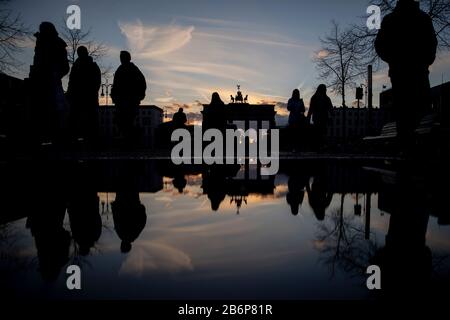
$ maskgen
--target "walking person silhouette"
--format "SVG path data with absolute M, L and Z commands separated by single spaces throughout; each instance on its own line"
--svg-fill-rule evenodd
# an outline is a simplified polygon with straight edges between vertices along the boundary
M 380 58 L 389 64 L 389 74 L 392 85 L 397 126 L 397 133 L 398 141 L 404 152 L 409 153 L 414 146 L 414 132 L 421 119 L 431 108 L 431 92 L 429 78 L 429 67 L 435 62 L 437 46 L 437 40 L 431 17 L 420 9 L 419 3 L 413 0 L 399 0 L 393 12 L 389 14 L 384 18 L 375 42 L 375 49 Z
M 332 112 L 333 106 L 331 100 L 327 95 L 327 89 L 324 84 L 320 84 L 317 89 L 316 92 L 311 99 L 307 117 L 307 121 L 309 124 L 312 120 L 313 137 L 314 143 L 314 148 L 318 150 L 326 145 L 326 141 L 328 126 L 331 110 Z
M 291 97 L 288 101 L 287 108 L 290 113 L 288 121 L 289 127 L 291 146 L 294 151 L 298 151 L 300 147 L 301 138 L 306 121 L 305 114 L 305 107 L 303 99 L 301 99 L 300 92 L 298 89 L 294 89 Z

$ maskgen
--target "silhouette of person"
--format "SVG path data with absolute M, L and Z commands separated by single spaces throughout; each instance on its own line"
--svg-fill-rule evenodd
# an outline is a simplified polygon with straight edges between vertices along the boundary
M 399 292 L 403 297 L 411 295 L 417 299 L 417 292 L 421 295 L 432 292 L 429 287 L 432 273 L 432 254 L 430 249 L 426 244 L 426 239 L 429 217 L 428 206 L 422 202 L 417 203 L 414 199 L 421 198 L 426 191 L 424 186 L 418 186 L 414 179 L 414 172 L 407 168 L 402 168 L 398 173 L 398 180 L 392 192 L 395 200 L 391 212 L 388 231 L 385 241 L 385 246 L 376 252 L 370 263 L 380 266 L 382 272 L 381 283 L 382 290 L 390 296 L 398 297 Z
M 45 281 L 55 281 L 63 268 L 69 260 L 69 251 L 71 240 L 70 234 L 63 226 L 66 209 L 66 204 L 65 179 L 64 175 L 66 168 L 57 163 L 49 162 L 50 163 L 38 164 L 36 171 L 36 178 L 35 185 L 36 194 L 32 195 L 36 207 L 31 212 L 27 221 L 27 225 L 30 229 L 35 242 L 39 264 L 39 271 Z
M 177 128 L 182 128 L 186 126 L 187 122 L 187 117 L 185 113 L 183 108 L 179 108 L 179 109 L 173 116 L 173 123 L 176 129 Z
M 147 87 L 145 77 L 136 65 L 131 62 L 131 56 L 129 52 L 121 50 L 120 57 L 121 64 L 115 73 L 111 93 L 111 97 L 117 108 L 116 115 L 116 121 L 121 134 L 127 142 L 131 142 L 135 128 L 134 124 L 140 103 L 145 97 L 146 89 Z
M 183 173 L 177 172 L 175 175 L 173 180 L 172 181 L 173 186 L 177 189 L 180 194 L 182 194 L 187 185 L 187 181 Z
M 299 147 L 299 141 L 301 141 L 302 130 L 305 124 L 305 106 L 303 100 L 300 96 L 300 92 L 298 89 L 294 89 L 291 97 L 288 101 L 287 108 L 290 113 L 288 122 L 289 126 L 290 136 L 290 140 L 294 142 L 292 145 L 294 148 Z
M 399 145 L 405 146 L 408 151 L 414 144 L 414 132 L 424 114 L 431 108 L 431 95 L 429 77 L 429 68 L 435 60 L 437 47 L 437 38 L 430 16 L 420 10 L 419 3 L 412 0 L 399 0 L 394 10 L 384 18 L 375 42 L 376 51 L 381 59 L 388 63 L 393 92 Z
M 89 55 L 88 50 L 85 46 L 80 46 L 77 50 L 78 57 L 72 67 L 69 79 L 67 95 L 69 101 L 71 105 L 71 113 L 70 120 L 72 131 L 74 138 L 84 138 L 88 140 L 94 140 L 98 130 L 98 94 L 101 84 L 101 72 L 98 66 Z
M 315 147 L 318 148 L 323 147 L 326 142 L 327 131 L 330 114 L 332 110 L 333 106 L 331 100 L 327 95 L 327 90 L 326 85 L 320 84 L 317 89 L 315 93 L 311 99 L 307 117 L 307 121 L 309 124 L 312 120 L 312 125 L 314 140 Z
M 219 210 L 221 203 L 225 200 L 227 193 L 227 178 L 235 176 L 237 173 L 238 168 L 233 167 L 217 166 L 211 166 L 213 167 L 208 167 L 202 175 L 202 185 L 203 193 L 207 195 L 211 203 L 211 210 L 215 212 Z
M 319 173 L 314 176 L 311 186 L 307 182 L 306 188 L 310 205 L 313 210 L 316 217 L 318 221 L 323 221 L 325 218 L 326 209 L 330 206 L 332 200 L 333 194 L 327 191 L 327 181 L 326 177 L 323 173 Z
M 208 128 L 214 128 L 218 129 L 222 131 L 226 129 L 227 121 L 225 115 L 225 103 L 221 100 L 220 95 L 215 91 L 212 95 L 211 100 L 208 111 L 208 123 L 204 125 Z
M 288 192 L 286 196 L 286 202 L 290 205 L 291 209 L 291 213 L 296 216 L 299 214 L 300 207 L 302 206 L 305 194 L 305 188 L 308 182 L 308 177 L 299 175 L 295 173 L 289 177 L 288 184 Z
M 115 201 L 111 205 L 113 216 L 115 230 L 118 236 L 121 240 L 121 253 L 129 253 L 132 248 L 132 244 L 139 236 L 146 226 L 147 218 L 145 206 L 141 204 L 139 196 L 138 182 L 137 180 L 139 172 L 135 164 L 131 163 L 124 163 L 120 169 L 116 197 Z
M 81 163 L 72 170 L 73 174 L 73 182 L 71 186 L 70 196 L 68 208 L 68 212 L 71 230 L 73 239 L 78 245 L 80 255 L 85 256 L 89 254 L 90 250 L 100 238 L 102 230 L 102 220 L 99 211 L 99 200 L 95 186 L 92 180 L 93 172 L 90 167 L 84 167 Z
M 39 32 L 35 33 L 36 41 L 33 64 L 30 68 L 30 82 L 32 89 L 33 101 L 36 105 L 34 117 L 36 120 L 37 131 L 41 142 L 55 142 L 57 138 L 63 137 L 64 132 L 68 115 L 68 105 L 65 99 L 61 79 L 68 74 L 70 69 L 67 57 L 66 43 L 59 37 L 55 27 L 51 22 L 42 22 L 39 27 Z

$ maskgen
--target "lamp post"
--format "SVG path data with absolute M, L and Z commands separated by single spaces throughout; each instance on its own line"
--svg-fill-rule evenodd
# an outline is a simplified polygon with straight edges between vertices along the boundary
M 102 90 L 101 91 L 101 98 L 106 97 L 106 106 L 108 106 L 108 98 L 110 89 L 112 86 L 112 84 L 109 84 L 109 82 L 108 78 L 106 78 L 106 82 L 101 85 Z M 106 95 L 105 93 L 106 91 Z

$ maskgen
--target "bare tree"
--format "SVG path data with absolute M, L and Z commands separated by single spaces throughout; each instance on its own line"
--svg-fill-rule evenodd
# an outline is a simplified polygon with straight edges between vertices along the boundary
M 346 107 L 346 89 L 353 86 L 356 80 L 364 74 L 368 65 L 372 63 L 374 59 L 367 55 L 368 49 L 365 41 L 354 35 L 353 28 L 348 28 L 344 30 L 340 28 L 339 24 L 333 21 L 333 25 L 330 34 L 320 40 L 322 46 L 320 50 L 315 54 L 314 61 L 320 77 L 335 93 L 340 95 L 342 99 L 342 106 Z
M 91 37 L 91 28 L 85 31 L 78 29 L 70 30 L 64 23 L 64 27 L 61 36 L 66 42 L 68 46 L 68 56 L 69 64 L 72 66 L 76 59 L 77 55 L 77 48 L 80 46 L 84 46 L 87 48 L 90 55 L 99 65 L 103 76 L 110 72 L 110 66 L 106 67 L 102 65 L 101 60 L 107 55 L 108 51 L 107 46 L 100 42 L 94 41 Z
M 377 242 L 373 239 L 369 241 L 365 239 L 365 228 L 354 215 L 344 213 L 342 205 L 341 208 L 333 211 L 323 224 L 318 225 L 318 228 L 316 241 L 321 244 L 318 249 L 321 254 L 321 261 L 330 268 L 330 277 L 335 277 L 337 267 L 353 277 L 360 276 L 365 273 L 370 260 L 374 256 L 378 249 Z
M 14 13 L 6 6 L 7 0 L 0 0 L 0 72 L 9 71 L 16 69 L 19 63 L 16 57 L 18 52 L 20 52 L 22 48 L 20 44 L 24 41 L 28 33 L 26 28 L 22 22 L 19 15 Z

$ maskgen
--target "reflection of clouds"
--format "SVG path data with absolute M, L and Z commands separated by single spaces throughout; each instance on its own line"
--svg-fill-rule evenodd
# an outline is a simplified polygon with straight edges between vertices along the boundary
M 194 268 L 190 257 L 182 251 L 169 245 L 155 242 L 146 241 L 137 243 L 133 246 L 133 250 L 129 254 L 119 270 L 119 275 L 130 275 L 140 277 L 148 273 L 155 273 L 159 272 L 164 273 L 176 273 L 186 271 L 192 271 Z

